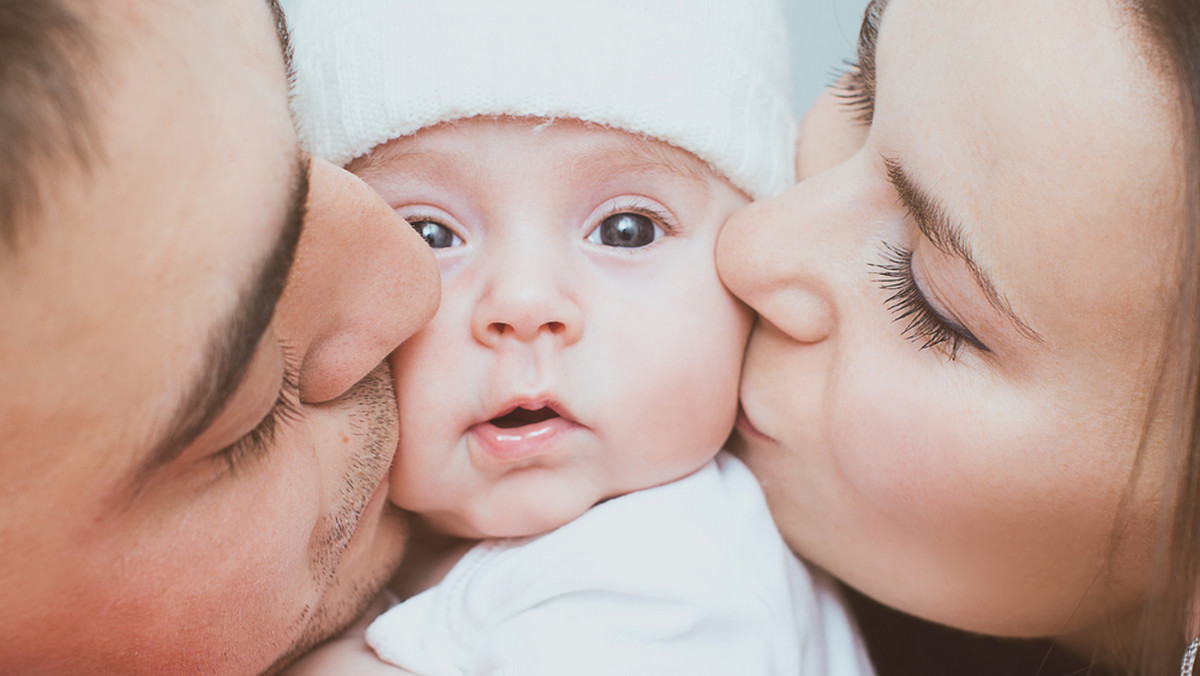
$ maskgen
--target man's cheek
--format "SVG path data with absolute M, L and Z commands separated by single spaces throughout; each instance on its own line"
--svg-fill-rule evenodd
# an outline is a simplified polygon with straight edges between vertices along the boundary
M 264 595 L 296 595 L 301 589 L 285 589 L 296 581 L 307 580 L 310 535 L 322 510 L 321 485 L 312 460 L 308 435 L 302 430 L 289 430 L 279 436 L 279 443 L 260 460 L 252 460 L 233 474 L 225 477 L 197 502 L 189 512 L 173 524 L 163 524 L 163 532 L 145 542 L 161 545 L 160 561 L 143 561 L 142 570 L 170 571 L 182 564 L 196 573 L 195 585 L 209 587 L 209 591 L 252 592 L 258 594 L 243 600 L 253 605 Z M 173 576 L 164 574 L 167 584 Z
M 297 545 L 309 542 L 302 524 L 284 519 L 276 510 L 267 508 L 257 516 L 249 509 L 240 520 L 224 514 L 213 529 L 199 528 L 199 519 L 175 531 L 175 540 L 154 534 L 146 536 L 145 543 L 175 543 L 173 549 L 135 549 L 120 556 L 105 574 L 98 574 L 90 583 L 90 597 L 79 598 L 79 608 L 90 608 L 91 627 L 98 627 L 91 641 L 105 646 L 102 654 L 125 655 L 132 661 L 127 666 L 170 665 L 164 672 L 236 671 L 242 664 L 250 671 L 265 668 L 277 653 L 289 646 L 301 628 L 304 614 L 317 603 L 306 548 Z M 109 618 L 97 624 L 96 618 Z

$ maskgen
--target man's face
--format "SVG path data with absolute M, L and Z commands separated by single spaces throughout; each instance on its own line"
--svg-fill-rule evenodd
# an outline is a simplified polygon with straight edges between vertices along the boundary
M 395 388 L 386 356 L 431 316 L 438 297 L 437 269 L 427 246 L 360 182 L 337 169 L 301 157 L 288 113 L 284 68 L 267 4 L 253 0 L 217 0 L 201 3 L 124 3 L 99 25 L 102 84 L 95 84 L 101 157 L 88 173 L 63 170 L 53 180 L 53 198 L 29 241 L 0 263 L 0 473 L 5 485 L 0 501 L 0 671 L 23 673 L 258 673 L 348 623 L 375 594 L 404 550 L 405 524 L 386 504 L 387 472 L 397 441 Z

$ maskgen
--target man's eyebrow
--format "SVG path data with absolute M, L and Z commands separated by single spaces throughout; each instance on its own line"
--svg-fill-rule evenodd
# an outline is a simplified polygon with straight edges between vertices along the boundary
M 176 460 L 184 451 L 219 415 L 245 376 L 251 360 L 272 318 L 292 264 L 303 226 L 309 183 L 309 159 L 302 153 L 296 159 L 286 213 L 276 240 L 257 266 L 257 272 L 251 283 L 244 288 L 231 314 L 212 329 L 206 344 L 204 357 L 196 378 L 181 398 L 173 417 L 131 477 L 131 485 L 125 494 L 134 495 L 150 475 Z
M 885 157 L 884 161 L 888 177 L 902 203 L 912 216 L 923 236 L 940 251 L 963 261 L 968 267 L 991 306 L 1009 321 L 1020 334 L 1040 343 L 1045 342 L 1043 337 L 1026 322 L 1018 316 L 986 271 L 977 261 L 962 233 L 961 227 L 951 220 L 946 209 L 906 173 L 900 161 L 893 157 Z

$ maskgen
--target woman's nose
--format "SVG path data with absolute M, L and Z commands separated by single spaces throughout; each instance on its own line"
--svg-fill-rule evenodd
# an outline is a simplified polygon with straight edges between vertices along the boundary
M 436 310 L 440 292 L 439 270 L 430 248 L 374 191 L 353 175 L 326 162 L 313 159 L 304 230 L 285 292 L 277 313 L 280 336 L 301 359 L 300 398 L 307 403 L 325 402 L 341 395 L 382 362 L 399 345 L 428 322 Z
M 549 252 L 525 250 L 518 246 L 509 246 L 498 251 L 489 271 L 488 279 L 472 315 L 471 329 L 476 341 L 493 348 L 508 340 L 532 342 L 543 336 L 555 337 L 563 346 L 574 344 L 581 337 L 583 329 L 583 314 L 574 295 L 573 271 L 567 269 L 561 258 Z
M 844 210 L 845 204 L 841 196 L 828 193 L 828 176 L 822 175 L 797 185 L 781 196 L 749 205 L 733 216 L 723 229 L 718 243 L 717 262 L 721 278 L 731 292 L 757 312 L 762 319 L 770 322 L 798 343 L 817 343 L 826 339 L 836 330 L 838 311 L 838 289 L 850 280 L 843 279 L 849 252 L 842 249 L 840 243 L 853 235 L 852 215 Z

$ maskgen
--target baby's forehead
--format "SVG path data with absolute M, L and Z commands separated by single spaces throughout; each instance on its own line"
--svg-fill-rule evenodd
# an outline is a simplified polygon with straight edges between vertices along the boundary
M 555 119 L 496 117 L 489 116 L 444 122 L 380 144 L 348 164 L 347 169 L 362 176 L 380 176 L 425 167 L 486 156 L 490 147 L 497 143 L 552 147 L 554 151 L 546 160 L 582 173 L 616 171 L 634 174 L 654 174 L 686 180 L 707 189 L 714 181 L 731 184 L 725 177 L 695 155 L 666 141 L 600 124 L 571 119 Z

